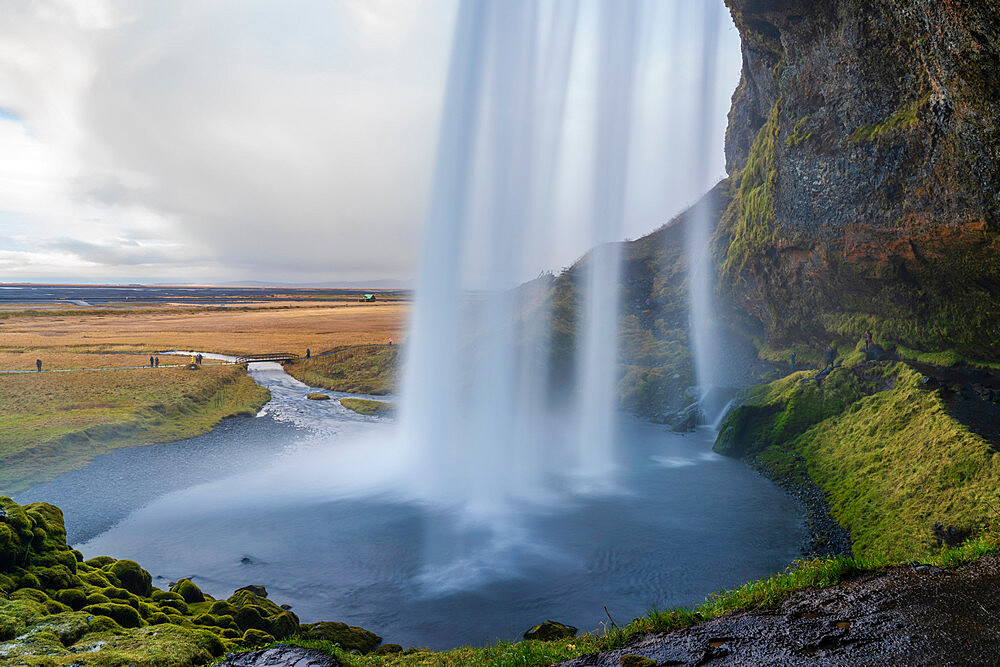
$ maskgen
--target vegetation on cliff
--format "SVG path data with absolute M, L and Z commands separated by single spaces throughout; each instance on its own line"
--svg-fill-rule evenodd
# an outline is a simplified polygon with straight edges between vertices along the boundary
M 868 327 L 917 354 L 944 354 L 987 362 L 1000 362 L 1000 338 L 983 332 L 995 332 L 1000 314 L 1000 174 L 994 148 L 1000 141 L 1000 96 L 1000 28 L 997 2 L 939 3 L 928 0 L 843 0 L 817 4 L 795 0 L 779 3 L 727 0 L 743 41 L 743 74 L 734 98 L 727 135 L 727 168 L 742 186 L 719 226 L 716 249 L 722 267 L 720 289 L 763 328 L 763 343 L 778 349 L 803 344 L 821 348 L 827 344 L 850 345 Z

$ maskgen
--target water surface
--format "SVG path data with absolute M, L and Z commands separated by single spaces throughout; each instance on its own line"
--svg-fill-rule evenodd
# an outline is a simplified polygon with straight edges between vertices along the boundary
M 393 422 L 355 415 L 332 401 L 305 401 L 309 389 L 272 365 L 260 365 L 252 373 L 274 396 L 263 417 L 228 421 L 210 434 L 174 444 L 120 450 L 98 458 L 90 465 L 18 496 L 20 503 L 41 498 L 60 505 L 66 514 L 70 540 L 88 557 L 104 554 L 137 560 L 150 570 L 160 588 L 181 577 L 191 577 L 207 592 L 219 598 L 248 583 L 265 584 L 273 600 L 289 603 L 303 621 L 337 620 L 367 627 L 389 642 L 439 648 L 513 637 L 548 617 L 590 630 L 607 620 L 604 606 L 620 624 L 655 607 L 699 603 L 708 593 L 779 571 L 798 555 L 805 533 L 798 507 L 785 494 L 742 464 L 711 453 L 710 433 L 676 435 L 657 425 L 623 419 L 614 491 L 592 496 L 559 490 L 541 502 L 509 507 L 507 514 L 468 516 L 461 507 L 419 499 L 409 492 L 406 464 L 392 459 Z

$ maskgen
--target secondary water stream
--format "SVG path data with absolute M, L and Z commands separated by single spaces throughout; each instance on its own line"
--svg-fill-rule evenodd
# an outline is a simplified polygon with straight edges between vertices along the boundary
M 137 560 L 152 572 L 159 587 L 186 575 L 217 598 L 249 583 L 265 584 L 273 600 L 291 604 L 303 621 L 337 620 L 370 628 L 390 642 L 438 648 L 518 636 L 530 626 L 549 617 L 591 630 L 606 620 L 604 605 L 620 623 L 654 607 L 699 603 L 708 593 L 781 570 L 797 555 L 805 534 L 799 509 L 786 495 L 742 464 L 713 454 L 708 429 L 684 436 L 627 417 L 619 420 L 616 492 L 598 496 L 556 490 L 547 502 L 521 506 L 502 525 L 470 523 L 459 507 L 422 501 L 406 481 L 419 470 L 395 455 L 396 425 L 390 420 L 359 416 L 331 401 L 306 401 L 309 388 L 285 374 L 277 364 L 252 364 L 251 375 L 272 392 L 272 399 L 259 418 L 228 420 L 211 433 L 182 442 L 121 450 L 96 458 L 90 465 L 18 495 L 18 502 L 44 500 L 63 507 L 71 541 L 88 557 L 104 554 Z

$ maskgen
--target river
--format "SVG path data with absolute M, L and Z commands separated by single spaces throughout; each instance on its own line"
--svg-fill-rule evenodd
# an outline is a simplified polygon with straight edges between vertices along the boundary
M 70 541 L 88 557 L 106 555 L 137 560 L 153 574 L 156 586 L 189 576 L 210 595 L 224 597 L 245 584 L 265 584 L 273 601 L 290 604 L 303 622 L 337 620 L 371 629 L 389 642 L 437 649 L 519 637 L 524 630 L 549 617 L 591 631 L 607 620 L 605 607 L 620 625 L 652 608 L 696 604 L 712 592 L 780 571 L 798 556 L 807 536 L 799 506 L 776 487 L 739 462 L 712 454 L 710 430 L 683 435 L 631 418 L 622 418 L 618 438 L 622 444 L 614 493 L 595 495 L 554 494 L 545 502 L 516 507 L 486 523 L 470 521 L 453 507 L 416 500 L 406 492 L 408 470 L 388 443 L 396 439 L 393 419 L 361 416 L 339 406 L 337 391 L 329 402 L 305 400 L 310 388 L 287 375 L 277 364 L 251 364 L 251 375 L 273 394 L 259 417 L 226 420 L 209 434 L 175 443 L 123 449 L 96 458 L 87 466 L 17 495 L 18 503 L 45 500 L 63 508 Z

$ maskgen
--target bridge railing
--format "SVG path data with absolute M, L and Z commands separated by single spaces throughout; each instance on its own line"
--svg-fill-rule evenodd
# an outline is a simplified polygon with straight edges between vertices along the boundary
M 236 362 L 241 363 L 290 361 L 298 359 L 300 355 L 293 353 L 268 353 L 262 354 L 245 355 L 237 357 Z

